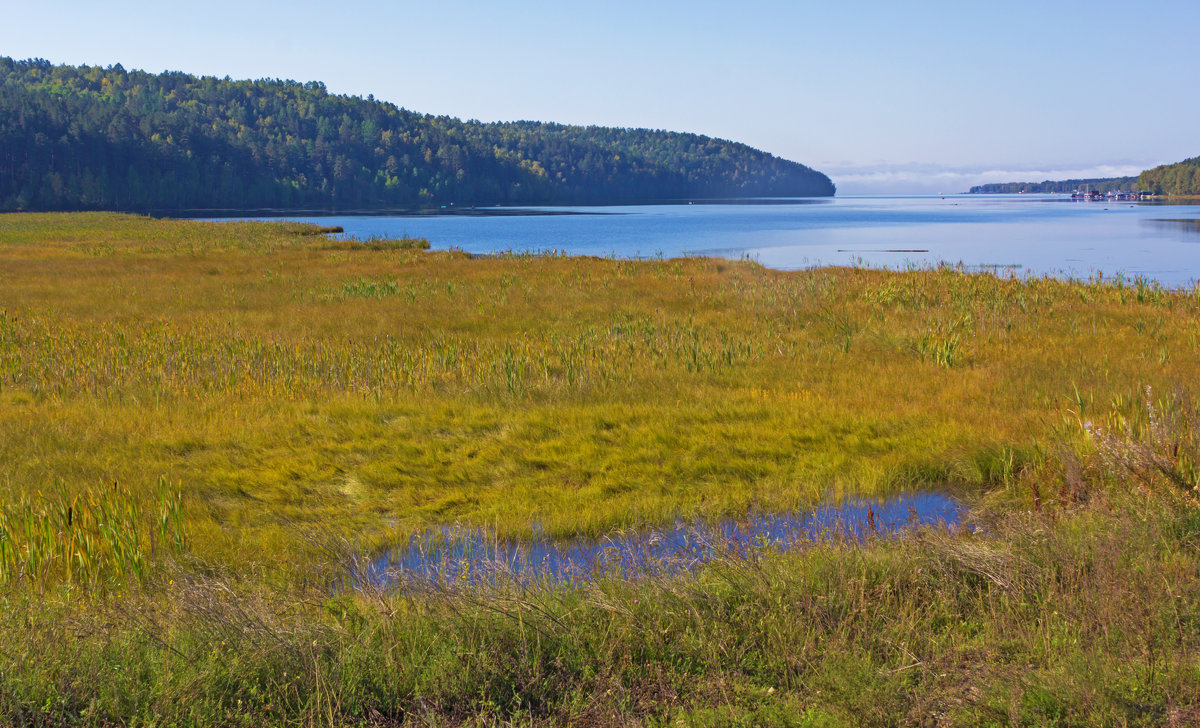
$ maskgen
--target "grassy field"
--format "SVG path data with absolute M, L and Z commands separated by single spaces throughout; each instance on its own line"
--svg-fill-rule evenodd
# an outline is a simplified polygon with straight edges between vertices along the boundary
M 701 259 L 647 261 L 426 251 L 424 241 L 334 242 L 306 225 L 164 221 L 110 214 L 0 215 L 0 635 L 0 716 L 27 725 L 668 724 L 672 725 L 1181 724 L 1200 719 L 1197 474 L 1200 288 L 1171 292 L 1144 281 L 1017 280 L 944 268 L 900 273 L 861 269 L 769 270 L 750 262 Z M 800 554 L 730 557 L 694 575 L 557 587 L 451 585 L 412 593 L 332 592 L 327 585 L 366 555 L 434 526 L 484 527 L 500 538 L 588 535 L 676 520 L 803 507 L 829 498 L 938 487 L 974 502 L 981 534 L 825 546 Z

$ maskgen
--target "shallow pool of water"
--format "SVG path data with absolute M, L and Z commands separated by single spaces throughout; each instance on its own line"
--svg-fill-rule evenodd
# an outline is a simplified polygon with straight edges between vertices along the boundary
M 847 499 L 805 511 L 780 514 L 759 514 L 739 519 L 684 522 L 653 530 L 615 533 L 605 537 L 567 540 L 535 539 L 528 542 L 499 541 L 480 530 L 436 529 L 412 538 L 407 545 L 372 560 L 364 578 L 378 586 L 400 586 L 410 581 L 481 582 L 503 579 L 557 583 L 586 581 L 609 575 L 631 576 L 688 570 L 713 560 L 730 556 L 746 558 L 764 549 L 788 550 L 831 539 L 850 540 L 892 537 L 921 528 L 960 528 L 967 509 L 959 500 L 944 492 L 906 493 L 885 499 Z

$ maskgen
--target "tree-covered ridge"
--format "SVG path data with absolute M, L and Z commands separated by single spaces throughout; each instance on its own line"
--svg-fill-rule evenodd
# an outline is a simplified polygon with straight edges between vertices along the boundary
M 738 143 L 691 134 L 635 129 L 568 126 L 536 122 L 484 123 L 418 114 L 375 99 L 330 94 L 322 83 L 273 80 L 237 81 L 172 72 L 152 74 L 120 67 L 57 66 L 40 59 L 21 61 L 0 57 L 0 209 L 103 209 L 142 210 L 287 208 L 372 209 L 434 205 L 620 202 L 709 197 L 833 195 L 834 187 L 825 174 Z
M 1086 188 L 1102 193 L 1113 191 L 1124 192 L 1138 191 L 1138 177 L 1118 177 L 1111 178 L 1073 179 L 1057 181 L 996 183 L 987 184 L 970 187 L 969 194 L 1001 194 L 1034 193 L 1042 194 L 1055 193 L 1068 193 Z
M 1163 165 L 1142 172 L 1138 180 L 1141 187 L 1157 194 L 1172 195 L 1200 195 L 1200 157 L 1195 157 L 1173 164 Z

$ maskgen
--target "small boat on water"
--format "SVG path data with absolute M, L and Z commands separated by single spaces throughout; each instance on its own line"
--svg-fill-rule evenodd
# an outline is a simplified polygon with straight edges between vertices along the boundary
M 1134 191 L 1110 190 L 1103 193 L 1097 190 L 1092 190 L 1086 185 L 1082 191 L 1078 189 L 1071 193 L 1071 200 L 1096 201 L 1110 201 L 1133 200 L 1144 199 L 1146 194 Z

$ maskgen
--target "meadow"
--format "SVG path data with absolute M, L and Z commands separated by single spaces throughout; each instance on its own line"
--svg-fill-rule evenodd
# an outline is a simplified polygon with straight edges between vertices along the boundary
M 1168 290 L 1145 280 L 1064 280 L 970 273 L 952 267 L 896 272 L 848 267 L 779 272 L 750 262 L 703 258 L 640 261 L 522 254 L 477 257 L 411 240 L 333 241 L 311 225 L 157 220 L 116 214 L 0 215 L 0 717 L 15 725 L 1009 725 L 1186 725 L 1200 719 L 1200 510 L 1196 510 L 1200 289 Z M 795 510 L 836 498 L 933 488 L 952 491 L 971 505 L 978 532 L 821 544 L 795 553 L 732 554 L 694 573 L 578 584 L 439 584 L 402 590 L 343 587 L 370 556 L 435 526 L 485 529 L 497 539 L 590 536 L 688 519 Z

